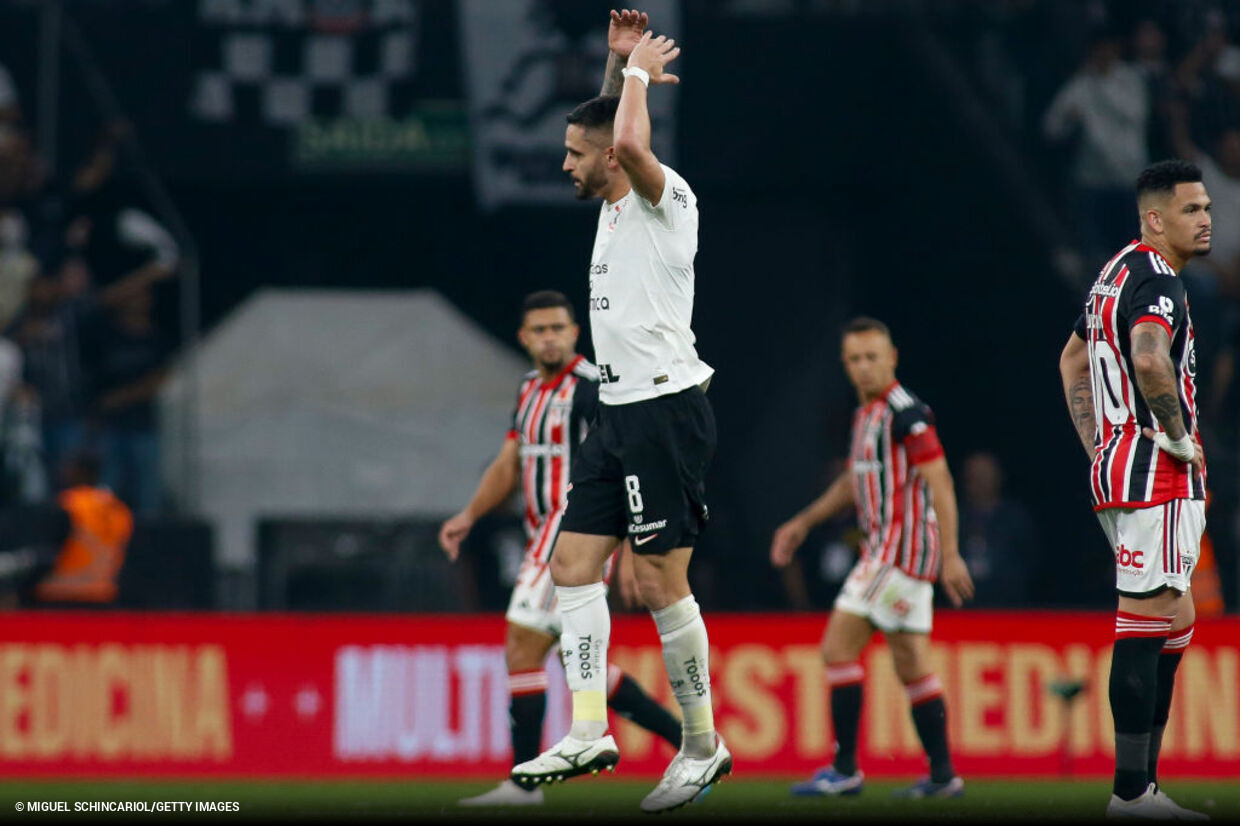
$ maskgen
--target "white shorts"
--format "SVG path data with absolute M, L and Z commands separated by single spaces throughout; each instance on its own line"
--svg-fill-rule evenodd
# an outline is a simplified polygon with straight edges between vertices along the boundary
M 1096 513 L 1115 555 L 1116 569 L 1116 590 L 1123 596 L 1147 596 L 1171 587 L 1182 594 L 1187 591 L 1193 569 L 1198 561 L 1201 540 L 1205 526 L 1205 506 L 1202 500 L 1175 499 L 1163 504 L 1140 509 L 1108 508 Z
M 892 565 L 883 565 L 873 560 L 862 558 L 852 569 L 834 603 L 836 609 L 865 618 L 882 631 L 903 631 L 929 633 L 932 627 L 933 607 L 933 583 L 915 579 Z
M 511 623 L 558 638 L 562 632 L 554 585 L 547 565 L 535 566 L 523 565 L 511 595 L 505 618 Z
M 542 522 L 527 545 L 526 553 L 515 582 L 506 614 L 506 619 L 513 624 L 559 638 L 562 628 L 554 584 L 549 568 L 550 556 L 559 531 L 560 511 Z M 615 558 L 613 553 L 604 564 L 604 582 L 609 582 Z

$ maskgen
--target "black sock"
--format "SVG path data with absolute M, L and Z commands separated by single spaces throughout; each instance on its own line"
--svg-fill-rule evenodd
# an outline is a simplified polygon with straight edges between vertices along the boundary
M 1176 671 L 1183 656 L 1182 652 L 1170 653 L 1163 652 L 1159 656 L 1157 667 L 1157 693 L 1154 708 L 1153 724 L 1150 737 L 1147 769 L 1148 781 L 1157 784 L 1157 765 L 1164 731 L 1169 715 Z
M 1123 637 L 1115 640 L 1109 683 L 1109 695 L 1116 738 L 1116 766 L 1113 790 L 1120 799 L 1131 800 L 1143 795 L 1148 785 L 1149 740 L 1153 723 L 1158 684 L 1158 661 L 1166 636 L 1153 637 Z
M 837 747 L 833 765 L 836 771 L 845 775 L 855 774 L 858 769 L 856 760 L 857 738 L 863 695 L 862 684 L 858 683 L 831 686 L 830 703 L 832 721 Z
M 546 706 L 546 694 L 544 690 L 510 695 L 510 723 L 514 766 L 537 757 L 541 750 L 541 738 Z
M 681 723 L 670 712 L 651 697 L 631 678 L 627 674 L 623 674 L 615 690 L 608 700 L 608 705 L 623 717 L 663 738 L 676 749 L 681 748 L 682 732 Z
M 930 778 L 933 783 L 944 783 L 950 781 L 954 776 L 954 769 L 951 762 L 947 738 L 945 703 L 940 695 L 912 706 L 911 711 L 915 727 L 930 762 Z

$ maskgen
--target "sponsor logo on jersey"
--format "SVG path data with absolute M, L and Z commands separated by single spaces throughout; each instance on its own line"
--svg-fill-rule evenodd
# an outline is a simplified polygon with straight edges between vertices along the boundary
M 643 536 L 633 538 L 633 545 L 639 547 L 655 539 L 659 535 L 656 533 Z
M 1113 285 L 1109 285 L 1095 284 L 1090 291 L 1090 295 L 1101 295 L 1107 297 L 1117 297 L 1120 293 L 1121 287 Z
M 620 374 L 614 373 L 610 364 L 601 363 L 597 366 L 600 372 L 600 383 L 607 384 L 616 383 L 620 381 Z
M 672 187 L 672 199 L 674 203 L 679 203 L 682 208 L 687 208 L 688 204 L 686 192 L 678 187 Z
M 1169 298 L 1165 296 L 1160 296 L 1158 305 L 1147 305 L 1147 312 L 1157 315 L 1170 323 L 1172 320 L 1174 308 L 1174 302 Z
M 588 273 L 590 275 L 597 275 L 606 274 L 608 271 L 608 263 L 598 264 L 592 263 L 589 268 Z
M 629 525 L 629 533 L 648 533 L 660 530 L 667 526 L 667 520 L 664 519 L 642 524 L 636 523 Z
M 610 309 L 610 302 L 609 297 L 605 296 L 596 297 L 592 296 L 589 299 L 589 309 L 591 312 L 600 311 L 605 311 Z

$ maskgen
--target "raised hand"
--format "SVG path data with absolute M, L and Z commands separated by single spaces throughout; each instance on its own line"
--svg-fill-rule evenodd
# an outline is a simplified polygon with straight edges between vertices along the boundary
M 664 72 L 664 67 L 678 57 L 681 51 L 679 47 L 675 47 L 675 41 L 662 35 L 654 37 L 651 32 L 646 31 L 631 52 L 628 61 L 628 68 L 643 68 L 650 76 L 650 84 L 668 83 L 677 84 L 680 80 L 678 76 Z
M 624 9 L 619 12 L 613 9 L 610 13 L 610 19 L 608 31 L 608 46 L 611 51 L 624 58 L 628 57 L 640 40 L 643 32 L 648 22 L 648 17 L 646 13 L 633 10 Z

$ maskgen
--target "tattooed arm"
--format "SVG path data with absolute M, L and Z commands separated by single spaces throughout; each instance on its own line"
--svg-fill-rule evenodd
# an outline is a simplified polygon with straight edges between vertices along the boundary
M 1150 322 L 1136 324 L 1131 332 L 1132 358 L 1137 386 L 1151 411 L 1171 439 L 1176 440 L 1183 438 L 1187 432 L 1182 416 L 1175 368 L 1170 357 L 1170 338 L 1160 325 Z
M 1143 428 L 1143 435 L 1158 442 L 1160 448 L 1167 451 L 1180 460 L 1190 464 L 1199 472 L 1204 471 L 1204 451 L 1195 436 L 1190 444 L 1187 437 L 1194 435 L 1188 433 L 1182 414 L 1176 369 L 1170 357 L 1170 336 L 1162 326 L 1151 321 L 1135 324 L 1131 332 L 1132 358 L 1137 386 L 1152 413 L 1165 432 L 1159 433 L 1150 428 Z M 1180 447 L 1165 442 L 1182 443 Z
M 1088 356 L 1088 345 L 1074 332 L 1070 337 L 1061 355 L 1060 369 L 1067 406 L 1075 428 L 1091 462 L 1096 452 L 1096 436 L 1097 424 L 1095 418 L 1093 393 Z
M 623 88 L 624 78 L 620 72 L 626 68 L 629 56 L 639 40 L 648 22 L 647 13 L 626 9 L 621 12 L 611 11 L 608 35 L 609 52 L 604 79 L 600 92 L 600 96 L 619 96 Z

